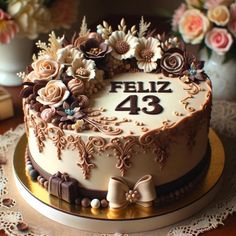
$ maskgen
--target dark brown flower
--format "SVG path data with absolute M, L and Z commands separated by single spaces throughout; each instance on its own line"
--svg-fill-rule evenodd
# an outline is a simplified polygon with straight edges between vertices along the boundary
M 205 73 L 203 69 L 204 65 L 204 61 L 198 61 L 194 56 L 189 62 L 187 66 L 187 68 L 183 73 L 183 75 L 187 76 L 189 80 L 189 82 L 197 82 L 206 80 L 208 77 L 206 73 Z
M 102 59 L 108 54 L 111 52 L 111 48 L 104 42 L 102 42 L 99 40 L 95 38 L 89 38 L 86 42 L 80 45 L 80 49 L 83 53 L 85 57 L 85 58 L 95 60 L 93 61 L 98 61 Z
M 185 67 L 186 62 L 185 58 L 185 54 L 184 51 L 179 48 L 171 48 L 164 52 L 164 53 L 162 56 L 160 63 L 160 66 L 164 75 L 168 76 L 171 75 L 177 76 L 181 75 Z
M 74 122 L 79 119 L 82 119 L 85 115 L 85 114 L 81 109 L 81 108 L 78 103 L 79 102 L 73 102 L 70 106 L 68 103 L 64 102 L 62 108 L 61 108 L 55 112 L 60 116 L 61 116 L 60 121 L 64 122 L 66 121 L 70 121 Z

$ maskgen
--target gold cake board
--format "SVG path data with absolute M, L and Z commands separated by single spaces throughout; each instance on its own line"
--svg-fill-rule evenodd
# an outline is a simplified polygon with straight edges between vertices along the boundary
M 106 233 L 132 233 L 152 230 L 170 225 L 189 217 L 208 205 L 216 194 L 219 189 L 221 184 L 225 161 L 224 148 L 217 134 L 211 128 L 209 134 L 209 139 L 211 147 L 211 161 L 207 173 L 192 190 L 179 200 L 171 203 L 167 203 L 165 207 L 160 207 L 146 208 L 136 205 L 132 205 L 125 209 L 121 210 L 98 209 L 84 208 L 80 206 L 71 205 L 49 194 L 39 183 L 31 181 L 30 177 L 26 173 L 24 165 L 24 155 L 27 142 L 25 135 L 21 138 L 15 150 L 13 161 L 13 170 L 16 184 L 21 194 L 27 203 L 40 213 L 49 218 L 65 225 L 86 231 Z

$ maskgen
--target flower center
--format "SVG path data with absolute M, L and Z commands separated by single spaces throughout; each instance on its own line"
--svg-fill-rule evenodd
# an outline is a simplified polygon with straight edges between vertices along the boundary
M 89 51 L 90 54 L 97 55 L 102 51 L 100 48 L 91 48 Z
M 146 48 L 140 51 L 142 52 L 140 53 L 141 55 L 141 59 L 142 57 L 145 61 L 150 62 L 152 57 L 154 56 L 154 53 L 149 49 Z
M 73 110 L 69 109 L 65 109 L 64 111 L 67 115 L 72 116 L 73 116 L 75 112 Z
M 89 75 L 89 71 L 86 69 L 82 67 L 81 67 L 76 70 L 76 74 L 77 74 L 81 76 L 88 76 Z
M 197 71 L 194 69 L 193 68 L 189 69 L 190 76 L 191 74 L 192 76 L 196 75 Z
M 130 48 L 129 44 L 127 42 L 120 40 L 118 40 L 115 45 L 115 47 L 114 47 L 117 53 L 120 54 L 124 54 L 128 52 Z

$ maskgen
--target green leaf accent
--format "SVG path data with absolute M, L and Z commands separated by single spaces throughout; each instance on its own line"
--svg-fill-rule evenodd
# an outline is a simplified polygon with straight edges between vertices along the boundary
M 7 10 L 8 0 L 0 0 L 0 9 L 2 9 L 5 13 Z
M 210 48 L 206 47 L 206 48 L 208 59 L 210 58 L 212 54 L 212 50 Z
M 236 60 L 236 54 L 235 56 L 236 48 L 236 43 L 234 43 L 228 52 L 225 54 L 223 62 L 222 61 L 223 64 L 226 63 L 233 58 L 235 58 Z

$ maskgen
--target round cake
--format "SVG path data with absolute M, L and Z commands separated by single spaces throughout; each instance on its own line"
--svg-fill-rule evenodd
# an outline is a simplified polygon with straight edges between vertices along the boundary
M 91 199 L 91 207 L 108 206 L 112 208 L 122 208 L 131 203 L 137 203 L 146 207 L 152 206 L 153 202 L 162 200 L 171 193 L 178 195 L 183 194 L 202 174 L 209 164 L 209 153 L 208 136 L 211 107 L 211 83 L 203 69 L 203 63 L 187 53 L 183 44 L 175 38 L 167 38 L 148 30 L 150 24 L 141 19 L 138 30 L 135 26 L 128 29 L 123 18 L 115 31 L 107 22 L 97 26 L 97 32 L 90 32 L 84 19 L 79 34 L 74 36 L 69 42 L 65 37 L 57 38 L 54 33 L 50 33 L 49 44 L 38 42 L 40 51 L 27 71 L 20 74 L 24 82 L 22 93 L 28 147 L 26 151 L 26 169 L 33 180 L 37 180 L 53 195 L 72 204 L 82 198 L 81 205 L 87 206 L 85 199 Z

